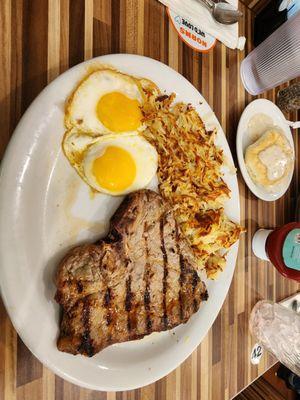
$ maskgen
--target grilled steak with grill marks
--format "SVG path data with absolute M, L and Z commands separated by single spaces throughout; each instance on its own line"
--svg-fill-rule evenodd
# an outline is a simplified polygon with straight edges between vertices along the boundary
M 56 279 L 57 291 L 55 299 L 62 306 L 63 312 L 60 334 L 57 344 L 59 350 L 75 354 L 93 355 L 111 344 L 137 339 L 153 332 L 167 330 L 187 321 L 198 309 L 202 300 L 207 300 L 207 291 L 196 270 L 196 262 L 191 249 L 181 233 L 170 208 L 160 195 L 150 190 L 141 190 L 127 196 L 112 218 L 109 235 L 97 244 L 89 244 L 76 247 L 68 253 L 59 266 Z

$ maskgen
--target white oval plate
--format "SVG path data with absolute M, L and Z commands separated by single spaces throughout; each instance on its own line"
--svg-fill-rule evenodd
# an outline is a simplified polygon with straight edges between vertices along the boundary
M 280 128 L 288 140 L 295 155 L 294 143 L 290 128 L 281 110 L 272 102 L 266 99 L 258 99 L 253 101 L 246 107 L 241 116 L 238 126 L 236 144 L 237 154 L 239 166 L 243 177 L 247 185 L 254 195 L 265 201 L 274 201 L 282 197 L 289 188 L 293 175 L 293 170 L 290 174 L 284 185 L 275 193 L 270 193 L 254 183 L 249 174 L 244 159 L 246 149 L 252 142 L 248 132 L 248 123 L 253 116 L 257 114 L 264 114 L 270 117 L 273 121 L 274 126 L 276 126 Z
M 175 91 L 178 95 L 177 99 L 194 105 L 208 127 L 216 126 L 218 130 L 217 141 L 232 162 L 231 153 L 224 134 L 214 114 L 200 93 L 182 76 L 164 64 L 148 58 L 134 55 L 119 54 L 99 57 L 76 66 L 60 76 L 41 92 L 23 116 L 9 144 L 2 167 L 0 186 L 0 275 L 2 295 L 8 312 L 15 328 L 24 342 L 39 360 L 61 377 L 75 384 L 92 389 L 107 391 L 129 390 L 149 384 L 169 373 L 188 357 L 205 336 L 218 314 L 228 291 L 234 270 L 238 247 L 237 242 L 230 250 L 227 259 L 227 267 L 218 280 L 208 282 L 209 299 L 186 325 L 180 326 L 170 332 L 155 334 L 138 341 L 111 346 L 93 357 L 74 356 L 58 351 L 56 347 L 59 319 L 59 308 L 53 299 L 55 291 L 53 275 L 59 261 L 68 248 L 85 240 L 93 241 L 106 232 L 109 219 L 122 200 L 99 194 L 92 198 L 87 187 L 69 165 L 61 150 L 61 142 L 64 131 L 64 102 L 76 84 L 86 73 L 92 64 L 107 63 L 126 73 L 146 77 L 157 83 L 160 88 L 168 93 Z M 232 192 L 232 198 L 226 205 L 226 212 L 234 221 L 239 222 L 239 196 L 236 176 L 225 170 L 225 179 Z

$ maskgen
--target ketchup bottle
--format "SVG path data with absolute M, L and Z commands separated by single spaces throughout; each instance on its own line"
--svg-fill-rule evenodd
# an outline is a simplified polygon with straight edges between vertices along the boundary
M 281 274 L 285 277 L 300 282 L 300 222 L 292 222 L 273 230 L 261 229 L 256 232 L 253 238 L 252 247 L 254 254 L 259 258 L 270 261 Z

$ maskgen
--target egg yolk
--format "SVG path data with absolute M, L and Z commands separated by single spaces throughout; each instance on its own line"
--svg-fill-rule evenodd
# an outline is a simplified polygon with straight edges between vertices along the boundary
M 120 133 L 121 132 L 132 131 L 137 129 L 141 124 L 142 115 L 139 102 L 135 99 L 131 99 L 123 94 L 119 92 L 112 92 L 106 94 L 100 98 L 99 102 L 98 102 L 96 111 L 99 119 L 103 124 L 107 128 L 111 131 Z
M 101 156 L 94 160 L 92 167 L 92 172 L 99 186 L 111 192 L 120 192 L 128 188 L 134 182 L 136 175 L 136 164 L 130 153 L 122 148 L 114 146 L 108 146 Z

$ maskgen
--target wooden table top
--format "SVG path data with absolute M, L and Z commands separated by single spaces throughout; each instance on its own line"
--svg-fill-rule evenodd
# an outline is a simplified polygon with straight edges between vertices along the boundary
M 23 112 L 40 91 L 60 73 L 85 59 L 109 53 L 135 53 L 152 57 L 165 63 L 181 73 L 196 86 L 208 101 L 222 125 L 235 157 L 235 140 L 237 124 L 242 111 L 252 99 L 244 90 L 239 77 L 239 64 L 251 47 L 251 35 L 253 11 L 241 2 L 240 6 L 245 16 L 240 26 L 240 33 L 247 37 L 246 51 L 241 52 L 228 49 L 218 42 L 213 50 L 206 54 L 198 54 L 181 42 L 169 21 L 165 8 L 155 0 L 38 0 L 5 0 L 0 2 L 1 25 L 0 30 L 0 60 L 1 64 L 0 85 L 1 106 L 0 110 L 1 132 L 0 151 L 2 155 L 13 131 Z M 94 392 L 77 387 L 59 378 L 41 364 L 29 351 L 17 336 L 2 304 L 0 304 L 0 400 L 26 399 L 67 400 L 101 399 L 105 400 L 146 399 L 223 400 L 230 399 L 271 366 L 274 360 L 266 355 L 258 366 L 250 366 L 249 355 L 253 343 L 248 330 L 248 320 L 251 309 L 259 299 L 280 300 L 299 290 L 299 285 L 284 279 L 269 265 L 256 259 L 251 252 L 251 237 L 258 227 L 273 227 L 292 220 L 299 187 L 300 164 L 297 156 L 296 171 L 289 192 L 281 199 L 270 204 L 256 199 L 247 188 L 239 174 L 239 181 L 241 204 L 241 219 L 247 230 L 240 243 L 239 256 L 233 281 L 224 305 L 216 321 L 199 348 L 176 370 L 156 383 L 135 391 L 120 393 Z M 273 89 L 263 96 L 273 101 L 276 93 Z M 297 152 L 300 146 L 300 136 L 294 135 Z M 246 1 L 250 7 L 259 0 Z

